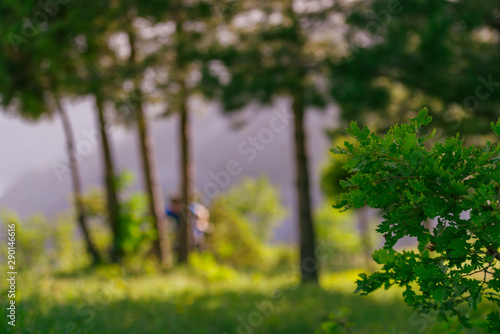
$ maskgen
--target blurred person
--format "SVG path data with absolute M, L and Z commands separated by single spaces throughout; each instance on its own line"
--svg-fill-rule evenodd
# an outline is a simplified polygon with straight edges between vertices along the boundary
M 169 226 L 169 232 L 173 249 L 176 254 L 179 254 L 179 247 L 180 247 L 178 235 L 180 231 L 180 225 L 181 205 L 180 196 L 175 193 L 170 196 L 170 207 L 166 209 L 166 214 L 168 219 L 172 222 Z
M 205 243 L 205 235 L 212 232 L 213 228 L 212 224 L 209 221 L 209 212 L 207 208 L 197 202 L 193 202 L 190 207 L 190 211 L 192 214 L 192 218 L 190 221 L 192 228 L 194 247 L 199 251 L 203 250 Z
M 176 194 L 172 194 L 170 197 L 170 209 L 166 208 L 166 215 L 175 223 L 174 227 L 176 231 L 178 229 L 180 224 L 181 206 L 180 196 Z
M 189 216 L 187 221 L 192 232 L 192 238 L 190 242 L 193 249 L 200 251 L 204 249 L 206 237 L 205 238 L 206 233 L 210 233 L 213 229 L 212 224 L 208 221 L 209 217 L 209 212 L 207 208 L 199 203 L 195 202 L 191 202 L 189 210 Z M 180 226 L 180 217 L 182 213 L 180 196 L 176 193 L 173 193 L 170 198 L 170 208 L 166 208 L 166 214 L 174 224 L 170 224 L 173 237 L 173 243 L 175 252 L 179 255 L 179 249 L 180 245 L 178 241 L 179 240 Z

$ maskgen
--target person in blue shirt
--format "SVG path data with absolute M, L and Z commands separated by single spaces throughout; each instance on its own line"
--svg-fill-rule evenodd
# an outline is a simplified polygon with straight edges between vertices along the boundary
M 180 223 L 181 207 L 180 198 L 173 194 L 170 198 L 170 208 L 166 208 L 165 210 L 167 217 L 171 222 L 169 225 L 169 233 L 173 250 L 177 254 L 179 254 L 180 246 L 178 240 L 178 234 L 180 230 Z
M 180 221 L 180 213 L 181 215 L 180 209 L 181 205 L 179 197 L 178 197 L 174 195 L 170 197 L 170 209 L 166 208 L 166 213 L 167 217 L 170 217 L 174 221 L 176 230 L 178 227 L 179 229 Z

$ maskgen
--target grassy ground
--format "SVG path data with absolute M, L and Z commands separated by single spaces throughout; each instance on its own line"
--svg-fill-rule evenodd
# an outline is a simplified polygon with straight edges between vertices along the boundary
M 7 326 L 3 313 L 1 328 L 9 327 L 6 333 L 116 333 L 120 334 L 137 333 L 181 333 L 206 334 L 295 333 L 299 334 L 314 333 L 330 313 L 346 308 L 350 310 L 348 318 L 354 325 L 351 333 L 460 333 L 449 330 L 430 330 L 436 322 L 414 313 L 402 303 L 398 291 L 381 291 L 367 298 L 351 294 L 355 287 L 354 282 L 359 270 L 322 275 L 321 286 L 296 286 L 294 276 L 285 274 L 269 277 L 256 274 L 239 274 L 224 280 L 207 276 L 194 275 L 186 270 L 179 270 L 170 274 L 122 278 L 116 271 L 105 269 L 96 273 L 73 276 L 20 275 L 17 282 L 18 296 L 16 327 Z M 2 298 L 7 295 L 2 284 Z

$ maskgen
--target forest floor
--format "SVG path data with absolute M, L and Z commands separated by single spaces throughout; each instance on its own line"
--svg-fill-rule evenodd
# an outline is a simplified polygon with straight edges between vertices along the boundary
M 7 326 L 5 319 L 5 308 L 2 306 L 2 328 L 8 327 L 6 333 L 60 333 L 125 334 L 132 333 L 247 334 L 255 333 L 264 334 L 313 334 L 330 315 L 335 313 L 339 323 L 346 322 L 351 326 L 349 333 L 384 333 L 391 334 L 424 333 L 467 333 L 452 329 L 460 326 L 439 323 L 433 316 L 425 316 L 414 312 L 403 304 L 400 290 L 379 291 L 369 296 L 354 295 L 355 283 L 359 270 L 354 270 L 323 274 L 321 278 L 321 287 L 313 285 L 297 285 L 293 275 L 282 274 L 271 276 L 252 274 L 225 275 L 225 279 L 212 275 L 200 275 L 186 269 L 179 269 L 170 273 L 145 276 L 123 276 L 108 268 L 90 273 L 67 275 L 52 275 L 40 273 L 28 275 L 20 275 L 17 283 L 18 295 L 15 327 Z M 2 295 L 6 292 L 2 283 Z M 345 333 L 332 331 L 327 333 Z

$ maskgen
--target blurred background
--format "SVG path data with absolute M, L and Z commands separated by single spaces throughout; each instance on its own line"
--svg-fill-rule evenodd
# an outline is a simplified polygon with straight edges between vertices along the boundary
M 357 274 L 377 269 L 370 254 L 384 243 L 375 231 L 383 213 L 366 208 L 341 213 L 331 207 L 335 197 L 345 190 L 338 183 L 347 176 L 344 156 L 334 156 L 329 149 L 350 140 L 344 129 L 353 121 L 380 133 L 428 108 L 439 140 L 459 132 L 469 144 L 483 144 L 492 139 L 490 123 L 498 119 L 500 68 L 498 61 L 500 41 L 500 5 L 495 1 L 427 0 L 398 1 L 268 0 L 95 1 L 44 0 L 40 1 L 3 1 L 0 5 L 0 198 L 2 234 L 6 236 L 6 224 L 16 224 L 16 257 L 19 274 L 18 325 L 6 327 L 9 333 L 340 333 L 461 333 L 456 323 L 442 323 L 402 307 L 400 291 L 376 294 L 367 298 L 352 295 Z M 414 248 L 413 240 L 404 240 L 398 247 Z
M 10 145 L 2 151 L 5 157 L 1 173 L 5 178 L 2 182 L 2 204 L 23 216 L 40 212 L 50 216 L 69 209 L 71 205 L 71 174 L 54 171 L 53 164 L 66 164 L 67 160 L 64 132 L 56 118 L 32 123 L 2 115 L 0 123 L 2 143 Z M 240 162 L 244 171 L 231 179 L 229 185 L 221 190 L 227 190 L 247 176 L 258 177 L 264 174 L 279 189 L 283 205 L 291 208 L 294 204 L 294 169 L 287 167 L 293 164 L 293 147 L 288 144 L 293 135 L 289 126 L 274 137 L 272 141 L 249 162 L 245 160 L 249 155 L 240 155 L 237 147 L 251 136 L 258 136 L 260 128 L 269 128 L 269 122 L 274 115 L 270 107 L 266 112 L 253 111 L 236 120 L 225 117 L 217 106 L 203 106 L 193 110 L 193 134 L 192 153 L 195 164 L 196 188 L 201 190 L 205 184 L 215 181 L 210 177 L 210 172 L 215 173 L 225 169 L 227 162 L 233 160 Z M 180 158 L 176 150 L 179 145 L 176 117 L 153 119 L 152 131 L 158 156 L 158 166 L 161 185 L 168 203 L 168 197 L 179 190 Z M 318 186 L 321 168 L 328 160 L 328 153 L 331 143 L 322 130 L 327 129 L 329 122 L 333 127 L 335 118 L 333 107 L 329 112 L 310 114 L 307 121 L 311 156 L 312 198 L 316 206 L 321 202 L 322 194 Z M 110 133 L 116 152 L 117 169 L 133 171 L 138 176 L 141 169 L 137 134 L 132 130 L 119 125 L 112 125 Z M 83 101 L 74 105 L 69 115 L 75 134 L 76 143 L 91 142 L 85 135 L 97 131 L 90 103 Z M 85 190 L 102 183 L 99 146 L 93 146 L 89 153 L 82 157 L 81 167 L 82 185 Z M 276 240 L 291 242 L 297 239 L 295 226 L 296 214 L 292 211 L 277 227 Z M 143 186 L 142 178 L 137 180 L 130 188 L 139 191 Z M 13 147 L 12 141 L 15 136 L 25 138 Z M 49 197 L 45 192 L 31 190 L 51 188 Z M 34 143 L 43 139 L 43 149 Z M 234 124 L 244 118 L 245 125 Z

